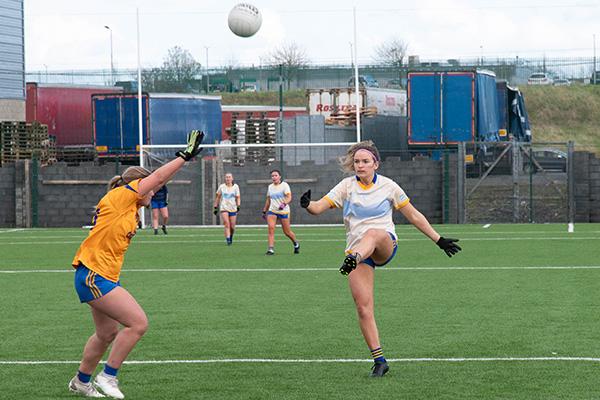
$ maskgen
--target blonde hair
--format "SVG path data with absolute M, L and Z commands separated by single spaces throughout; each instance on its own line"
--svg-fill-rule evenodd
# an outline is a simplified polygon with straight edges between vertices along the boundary
M 150 175 L 151 171 L 139 166 L 133 166 L 128 168 L 120 175 L 115 176 L 109 181 L 107 191 L 109 191 L 117 187 L 123 186 L 137 179 L 144 178 Z
M 380 162 L 380 157 L 379 152 L 377 148 L 371 140 L 367 140 L 355 144 L 349 147 L 345 156 L 341 157 L 339 160 L 340 165 L 343 171 L 347 173 L 354 173 L 354 156 L 357 151 L 362 150 L 366 150 L 370 152 L 373 156 L 376 162 Z

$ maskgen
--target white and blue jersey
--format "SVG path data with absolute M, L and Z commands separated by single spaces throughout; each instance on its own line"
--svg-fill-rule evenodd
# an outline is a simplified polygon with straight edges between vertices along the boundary
M 368 229 L 383 229 L 396 237 L 392 214 L 393 209 L 399 209 L 407 205 L 410 200 L 397 183 L 386 177 L 375 174 L 372 182 L 368 185 L 364 185 L 356 176 L 345 178 L 324 197 L 333 208 L 343 208 L 343 215 L 347 238 L 346 251 L 350 250 L 357 244 Z
M 269 212 L 279 215 L 288 215 L 290 212 L 290 207 L 286 204 L 283 209 L 279 209 L 281 204 L 285 203 L 285 195 L 291 194 L 291 190 L 289 186 L 286 182 L 282 182 L 279 184 L 269 184 L 267 195 L 270 199 Z
M 237 212 L 237 202 L 236 198 L 240 196 L 240 192 L 239 188 L 237 184 L 233 184 L 232 186 L 228 186 L 224 183 L 219 186 L 217 193 L 221 195 L 219 207 L 219 212 Z

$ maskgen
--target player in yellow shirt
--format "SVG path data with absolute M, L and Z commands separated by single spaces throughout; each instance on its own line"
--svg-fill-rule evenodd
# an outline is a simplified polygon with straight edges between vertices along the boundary
M 101 392 L 108 396 L 119 399 L 125 398 L 118 386 L 117 372 L 130 352 L 147 330 L 148 321 L 144 311 L 129 292 L 120 285 L 119 279 L 124 256 L 138 225 L 138 209 L 143 206 L 148 206 L 154 193 L 167 183 L 182 166 L 201 151 L 200 144 L 205 134 L 198 131 L 191 131 L 188 136 L 188 144 L 185 150 L 177 152 L 177 158 L 162 166 L 152 173 L 141 167 L 131 167 L 125 170 L 123 174 L 113 177 L 110 181 L 107 194 L 101 199 L 96 208 L 90 232 L 77 251 L 72 263 L 75 270 L 75 288 L 82 303 L 87 303 L 90 307 L 95 326 L 95 333 L 87 340 L 77 375 L 69 382 L 69 390 L 90 397 L 105 397 Z M 106 350 L 112 343 L 112 347 L 103 371 L 99 373 L 92 384 L 91 377 Z M 124 327 L 119 331 L 119 324 Z

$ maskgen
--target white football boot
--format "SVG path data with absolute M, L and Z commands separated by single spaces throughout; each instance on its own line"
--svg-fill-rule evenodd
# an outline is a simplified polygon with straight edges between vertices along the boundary
M 94 381 L 94 385 L 99 389 L 106 395 L 116 399 L 124 399 L 124 394 L 120 390 L 118 386 L 118 379 L 103 372 L 100 372 L 96 377 Z
M 106 397 L 104 395 L 98 392 L 91 382 L 85 383 L 81 382 L 76 375 L 69 383 L 68 387 L 71 392 L 75 393 L 80 394 L 87 397 L 102 398 Z

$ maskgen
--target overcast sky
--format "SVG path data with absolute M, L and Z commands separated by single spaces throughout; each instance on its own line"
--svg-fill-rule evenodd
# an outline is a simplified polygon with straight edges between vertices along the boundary
M 281 43 L 294 41 L 304 48 L 311 61 L 316 64 L 350 64 L 350 43 L 353 39 L 353 5 L 357 10 L 359 64 L 373 61 L 373 48 L 390 38 L 398 37 L 408 42 L 408 54 L 419 55 L 421 59 L 534 56 L 593 56 L 593 34 L 600 43 L 600 0 L 424 0 L 414 1 L 392 0 L 305 0 L 301 1 L 263 0 L 248 1 L 262 10 L 263 22 L 260 32 L 250 38 L 239 38 L 229 31 L 227 24 L 228 11 L 240 1 L 218 0 L 142 0 L 25 0 L 26 70 L 98 69 L 110 67 L 110 31 L 103 26 L 110 26 L 113 37 L 113 55 L 116 68 L 135 68 L 137 64 L 136 35 L 136 6 L 140 11 L 141 61 L 144 67 L 160 66 L 169 48 L 177 45 L 190 51 L 196 60 L 205 65 L 208 46 L 208 66 L 232 64 L 258 65 L 262 56 Z

